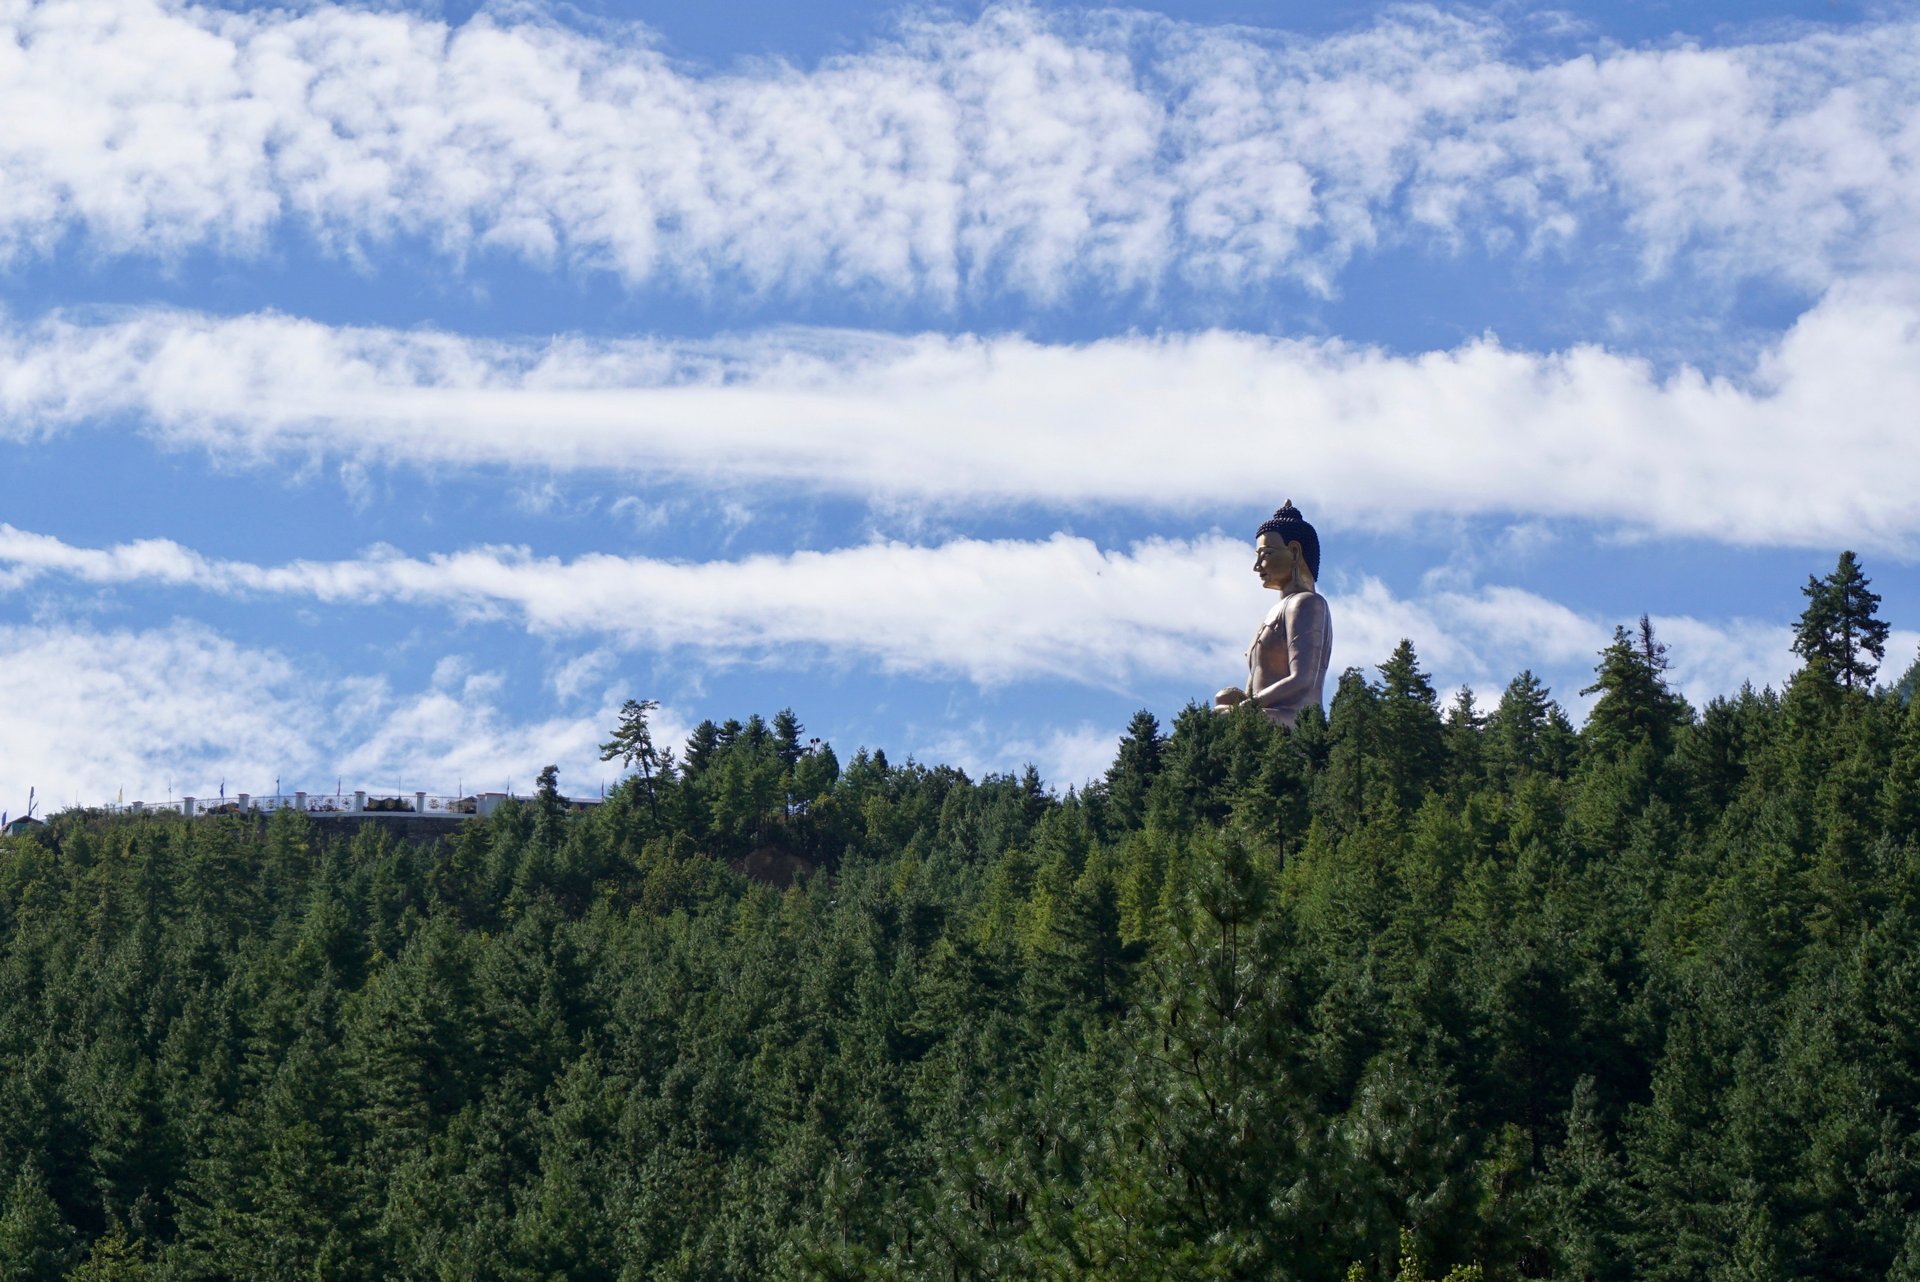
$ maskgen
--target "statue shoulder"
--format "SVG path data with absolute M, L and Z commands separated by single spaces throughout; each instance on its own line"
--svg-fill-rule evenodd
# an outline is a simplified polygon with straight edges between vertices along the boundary
M 1316 616 L 1325 617 L 1331 612 L 1326 599 L 1315 590 L 1308 589 L 1288 595 L 1284 602 L 1287 611 L 1294 616 Z

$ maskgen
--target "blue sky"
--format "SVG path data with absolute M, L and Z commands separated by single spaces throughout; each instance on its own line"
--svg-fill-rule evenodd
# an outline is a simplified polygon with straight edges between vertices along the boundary
M 1828 3 L 1571 7 L 1185 4 L 1157 9 L 852 4 L 255 6 L 0 0 L 0 804 L 18 811 L 30 784 L 54 804 L 272 788 L 525 788 L 548 761 L 577 792 L 611 779 L 595 749 L 625 697 L 658 698 L 660 731 L 792 706 L 814 735 L 987 772 L 1034 763 L 1060 787 L 1098 775 L 1135 708 L 1166 718 L 1232 680 L 1266 602 L 1249 569 L 1252 528 L 1289 497 L 1320 527 L 1339 666 L 1371 667 L 1409 635 L 1443 690 L 1467 683 L 1487 702 L 1524 666 L 1573 708 L 1612 626 L 1651 613 L 1692 699 L 1784 679 L 1801 584 L 1856 548 L 1896 629 L 1885 676 L 1915 659 L 1920 536 L 1920 7 Z

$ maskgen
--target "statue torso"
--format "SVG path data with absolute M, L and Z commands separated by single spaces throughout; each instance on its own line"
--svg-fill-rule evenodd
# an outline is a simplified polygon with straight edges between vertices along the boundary
M 1248 651 L 1250 691 L 1263 689 L 1294 674 L 1294 661 L 1300 662 L 1302 681 L 1292 682 L 1287 693 L 1268 702 L 1262 709 L 1271 720 L 1290 727 L 1301 709 L 1311 704 L 1321 704 L 1332 639 L 1330 617 L 1325 599 L 1312 590 L 1286 594 L 1270 610 Z

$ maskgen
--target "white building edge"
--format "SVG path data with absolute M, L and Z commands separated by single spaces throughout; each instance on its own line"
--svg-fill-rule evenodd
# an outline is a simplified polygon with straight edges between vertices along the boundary
M 421 791 L 410 793 L 355 791 L 351 793 L 319 794 L 297 791 L 290 794 L 256 795 L 240 791 L 231 798 L 201 799 L 190 796 L 164 802 L 111 803 L 102 808 L 113 814 L 177 813 L 187 817 L 245 813 L 270 813 L 284 809 L 299 810 L 316 819 L 366 815 L 403 816 L 454 821 L 488 816 L 508 800 L 526 801 L 531 798 L 508 792 L 481 792 L 460 796 L 437 795 Z M 599 805 L 602 799 L 596 798 L 562 798 L 570 808 L 577 810 Z

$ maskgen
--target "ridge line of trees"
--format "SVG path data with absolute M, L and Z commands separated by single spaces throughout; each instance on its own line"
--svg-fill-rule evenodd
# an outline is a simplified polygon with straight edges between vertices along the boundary
M 647 700 L 629 701 L 602 752 L 634 773 L 589 813 L 569 813 L 550 767 L 534 797 L 417 844 L 370 826 L 345 839 L 304 818 L 57 815 L 46 835 L 0 839 L 0 1279 L 637 1279 L 781 1278 L 1424 1279 L 1920 1278 L 1920 665 L 1877 687 L 1888 631 L 1852 554 L 1809 588 L 1794 647 L 1806 665 L 1779 691 L 1746 689 L 1693 710 L 1667 682 L 1667 651 L 1644 617 L 1598 654 L 1589 717 L 1578 729 L 1530 671 L 1484 712 L 1465 689 L 1443 702 L 1408 642 L 1285 733 L 1256 715 L 1135 715 L 1103 780 L 1054 796 L 1033 771 L 979 778 L 862 749 L 844 763 L 788 712 L 700 726 L 679 753 L 653 745 Z

